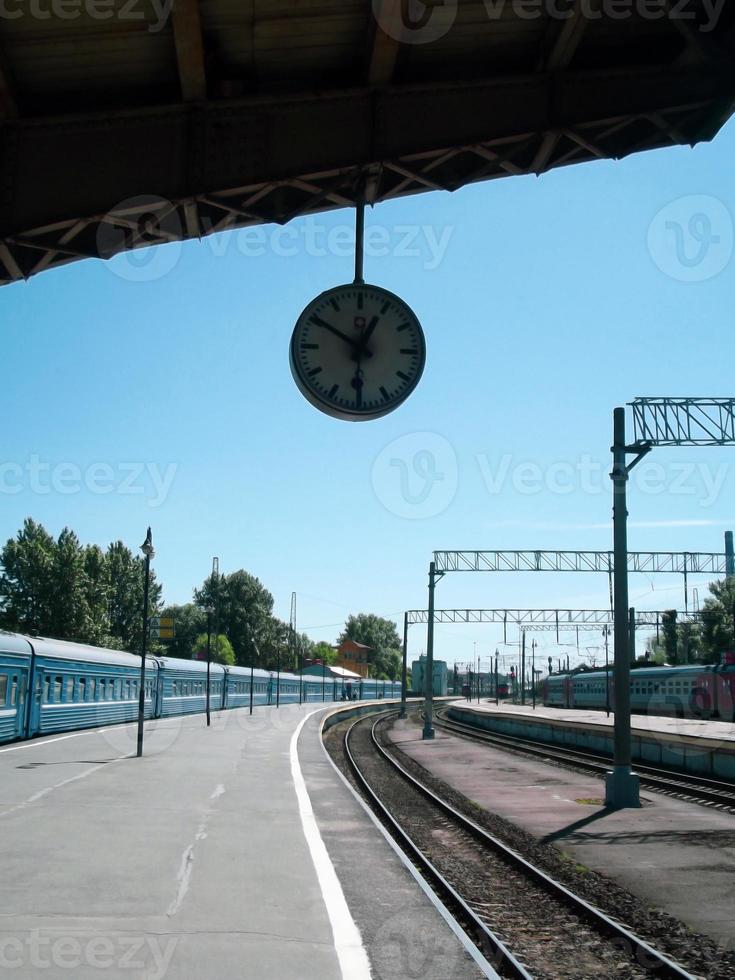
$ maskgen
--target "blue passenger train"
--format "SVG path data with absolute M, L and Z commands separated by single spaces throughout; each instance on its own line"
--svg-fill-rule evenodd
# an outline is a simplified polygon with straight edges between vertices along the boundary
M 716 718 L 735 723 L 735 657 L 726 653 L 723 663 L 716 665 L 695 664 L 686 666 L 641 667 L 630 671 L 630 702 L 632 710 L 657 715 L 671 714 L 679 717 Z M 548 675 L 543 686 L 543 703 L 547 706 L 569 708 L 605 708 L 607 703 L 614 710 L 615 700 L 614 673 L 612 667 L 607 672 L 603 670 Z
M 66 641 L 0 632 L 0 742 L 77 729 L 137 720 L 140 689 L 140 656 Z M 357 697 L 364 699 L 400 696 L 400 682 L 364 680 L 349 687 L 340 681 L 239 667 L 226 667 L 212 663 L 210 678 L 210 703 L 212 711 L 249 706 L 251 695 L 254 706 L 298 702 L 300 694 L 304 701 L 331 701 Z M 145 718 L 153 718 L 202 712 L 206 709 L 206 662 L 151 656 L 146 661 Z

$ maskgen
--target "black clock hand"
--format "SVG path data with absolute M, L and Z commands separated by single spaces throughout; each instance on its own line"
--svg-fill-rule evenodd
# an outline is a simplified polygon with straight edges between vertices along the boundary
M 358 341 L 350 337 L 318 316 L 317 315 L 313 315 L 310 320 L 316 325 L 322 327 L 346 342 L 354 349 L 357 349 L 358 345 Z
M 360 348 L 364 350 L 365 346 L 375 329 L 379 321 L 379 316 L 374 316 L 364 331 L 359 341 Z

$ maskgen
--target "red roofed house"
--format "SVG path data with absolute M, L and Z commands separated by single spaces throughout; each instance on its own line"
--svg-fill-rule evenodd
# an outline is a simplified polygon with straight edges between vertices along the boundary
M 362 644 L 350 639 L 346 639 L 337 647 L 337 666 L 341 667 L 354 672 L 366 679 L 369 675 L 369 666 L 368 653 L 372 648 L 366 645 Z

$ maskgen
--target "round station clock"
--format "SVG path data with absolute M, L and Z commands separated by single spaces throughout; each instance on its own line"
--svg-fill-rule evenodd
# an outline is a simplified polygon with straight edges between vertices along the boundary
M 386 415 L 402 404 L 418 384 L 424 368 L 426 352 L 424 334 L 417 317 L 406 303 L 393 293 L 375 285 L 355 283 L 332 288 L 321 294 L 306 307 L 298 319 L 291 339 L 290 363 L 293 376 L 299 389 L 311 404 L 330 416 L 351 421 L 370 420 Z

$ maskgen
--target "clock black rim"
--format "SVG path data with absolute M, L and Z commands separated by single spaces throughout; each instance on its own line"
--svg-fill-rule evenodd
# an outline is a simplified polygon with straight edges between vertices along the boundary
M 369 421 L 387 416 L 401 407 L 414 392 L 423 375 L 426 362 L 426 345 L 425 334 L 421 322 L 411 306 L 401 297 L 382 286 L 371 283 L 360 283 L 350 282 L 335 286 L 321 292 L 304 307 L 295 324 L 289 345 L 289 361 L 291 372 L 298 389 L 305 399 L 324 414 L 341 421 Z M 309 385 L 302 375 L 299 368 L 295 348 L 297 334 L 300 325 L 307 311 L 329 295 L 342 290 L 354 288 L 372 289 L 393 300 L 409 311 L 417 327 L 420 340 L 419 366 L 413 381 L 399 400 L 386 407 L 358 413 L 338 408 L 320 397 Z

